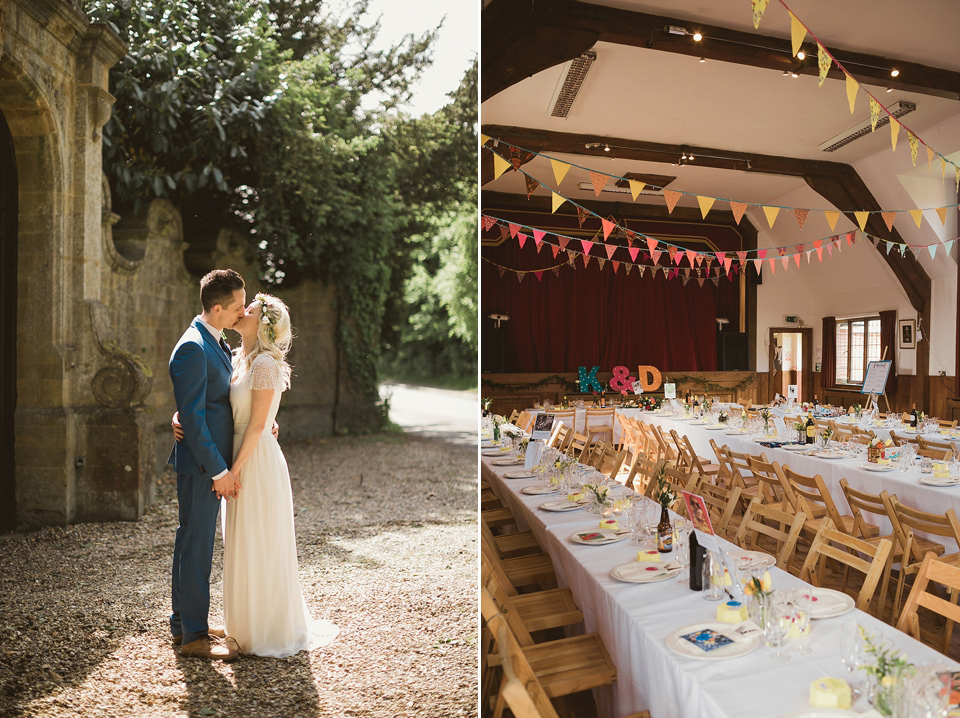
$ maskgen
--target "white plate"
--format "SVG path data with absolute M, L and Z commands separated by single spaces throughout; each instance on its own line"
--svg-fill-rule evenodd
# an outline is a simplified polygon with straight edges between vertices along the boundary
M 692 422 L 692 425 L 706 425 L 710 422 L 699 420 Z
M 529 478 L 533 478 L 537 476 L 537 474 L 531 471 L 527 470 L 520 470 L 518 471 L 512 471 L 504 473 L 504 478 L 513 479 Z
M 792 451 L 802 451 L 807 450 L 809 445 L 805 444 L 790 444 L 788 445 L 784 445 L 780 447 L 785 450 Z
M 876 463 L 872 463 L 868 462 L 860 465 L 860 469 L 861 468 L 868 471 L 879 472 L 884 472 L 893 470 L 894 466 L 893 464 L 887 464 L 881 465 Z
M 725 434 L 730 435 L 742 435 L 746 433 L 746 431 L 742 429 L 737 429 L 739 430 L 731 430 L 725 431 Z
M 642 562 L 633 561 L 620 565 L 611 570 L 610 575 L 617 580 L 630 583 L 649 583 L 662 581 L 675 577 L 682 570 L 679 566 L 667 569 L 664 564 L 657 562 Z M 644 567 L 642 572 L 632 573 L 639 570 L 640 566 Z
M 708 426 L 707 425 L 706 430 L 716 431 L 725 430 L 727 426 L 720 424 L 722 425 L 716 425 Z
M 691 421 L 693 417 L 677 416 L 673 416 L 669 418 L 671 418 L 675 421 Z
M 848 456 L 844 454 L 836 452 L 830 451 L 825 452 L 818 452 L 813 455 L 818 458 L 831 460 L 835 460 L 848 458 Z
M 481 455 L 491 457 L 495 457 L 508 455 L 508 451 L 502 451 L 499 449 L 493 449 L 489 450 L 485 450 L 481 451 Z
M 810 614 L 812 619 L 819 619 L 832 618 L 846 613 L 855 607 L 855 602 L 853 598 L 841 592 L 831 589 L 819 588 L 815 588 L 811 591 L 814 598 L 813 607 Z M 818 605 L 821 601 L 825 603 L 818 607 Z
M 583 507 L 582 505 L 571 502 L 565 499 L 559 499 L 557 500 L 549 501 L 539 505 L 539 508 L 546 511 L 557 512 L 562 512 L 573 511 Z
M 586 545 L 605 545 L 615 543 L 623 540 L 629 538 L 629 534 L 625 533 L 618 536 L 616 531 L 610 530 L 598 530 L 591 530 L 579 531 L 570 535 L 569 539 L 575 543 Z M 581 539 L 580 536 L 586 534 L 594 534 L 603 535 L 603 539 L 598 538 L 590 540 Z
M 493 459 L 490 463 L 495 466 L 505 466 L 518 465 L 523 463 L 523 459 L 509 458 L 503 458 L 501 459 Z
M 680 655 L 690 658 L 704 660 L 721 660 L 738 657 L 748 654 L 757 648 L 760 644 L 760 633 L 745 640 L 735 642 L 706 653 L 680 636 L 697 631 L 711 629 L 721 633 L 729 630 L 733 624 L 726 624 L 714 622 L 690 625 L 673 631 L 665 640 L 667 647 Z
M 920 476 L 919 482 L 926 485 L 941 487 L 947 487 L 957 485 L 960 481 L 960 477 L 938 478 L 931 476 Z
M 861 715 L 855 711 L 832 708 L 810 708 L 808 707 L 782 716 L 782 718 L 842 718 Z
M 540 483 L 542 484 L 534 484 L 526 486 L 520 489 L 520 493 L 527 495 L 541 495 L 553 493 L 556 493 L 557 490 L 549 485 Z
M 735 556 L 739 568 L 745 568 L 758 567 L 769 568 L 775 565 L 777 559 L 773 556 L 759 551 L 744 551 Z

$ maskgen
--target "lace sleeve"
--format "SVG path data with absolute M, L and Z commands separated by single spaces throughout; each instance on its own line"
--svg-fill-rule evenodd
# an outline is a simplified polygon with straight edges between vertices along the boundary
M 268 355 L 262 354 L 254 359 L 250 369 L 251 375 L 251 388 L 254 390 L 263 390 L 267 389 L 278 390 L 282 390 L 283 385 L 280 367 L 275 359 Z

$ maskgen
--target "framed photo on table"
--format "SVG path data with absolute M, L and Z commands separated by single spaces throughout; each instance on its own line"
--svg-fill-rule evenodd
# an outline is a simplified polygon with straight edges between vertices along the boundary
M 904 349 L 916 349 L 916 319 L 906 319 L 898 321 L 899 337 L 899 348 Z

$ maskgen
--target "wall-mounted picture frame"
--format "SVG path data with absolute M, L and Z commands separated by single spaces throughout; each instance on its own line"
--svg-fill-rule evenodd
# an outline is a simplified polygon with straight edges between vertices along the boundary
M 906 319 L 898 321 L 899 339 L 899 348 L 904 349 L 916 349 L 916 320 L 912 319 Z

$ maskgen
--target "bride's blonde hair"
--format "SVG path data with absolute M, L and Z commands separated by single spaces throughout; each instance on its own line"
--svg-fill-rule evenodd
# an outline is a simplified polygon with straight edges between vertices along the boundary
M 238 362 L 246 372 L 256 357 L 262 354 L 271 355 L 278 363 L 283 377 L 283 385 L 285 389 L 290 387 L 291 367 L 285 360 L 292 344 L 293 335 L 288 308 L 283 301 L 274 296 L 258 292 L 254 300 L 260 303 L 261 313 L 258 325 L 257 339 L 251 351 L 246 356 L 238 356 Z

